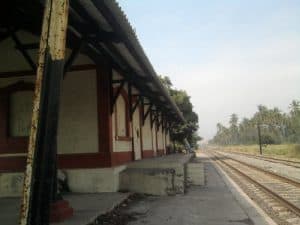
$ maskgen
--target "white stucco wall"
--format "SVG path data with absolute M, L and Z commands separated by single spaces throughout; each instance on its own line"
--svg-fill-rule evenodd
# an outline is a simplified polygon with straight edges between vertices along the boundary
M 124 140 L 118 140 L 116 130 L 116 124 L 115 115 L 116 117 L 115 108 L 114 111 L 112 115 L 112 127 L 113 147 L 113 152 L 125 152 L 132 151 L 132 141 Z M 125 109 L 123 104 L 120 104 L 121 97 L 122 98 L 123 98 L 120 94 L 115 104 L 115 107 L 117 107 L 118 115 L 121 116 L 122 114 L 122 117 L 125 116 Z M 114 80 L 123 79 L 123 77 L 115 70 L 113 70 L 113 78 Z M 129 136 L 131 137 L 132 130 L 131 129 L 131 124 L 129 121 Z M 126 84 L 123 88 L 123 90 L 127 93 L 127 86 Z M 114 84 L 114 88 L 118 87 L 119 86 L 118 84 Z
M 157 154 L 157 146 L 156 141 L 157 143 L 156 134 L 156 130 L 155 125 L 153 125 L 152 130 L 152 141 L 153 145 L 152 143 L 153 146 L 154 156 L 158 155 Z
M 169 146 L 170 144 L 170 137 L 169 132 L 167 132 L 166 139 L 166 146 Z
M 24 91 L 19 91 L 11 93 L 9 100 L 10 106 L 9 104 L 8 112 L 10 113 L 9 117 L 9 121 L 8 134 L 13 137 L 21 137 L 28 136 L 30 132 L 31 119 L 33 102 L 33 96 L 34 92 L 29 90 Z M 6 87 L 22 81 L 28 83 L 34 83 L 34 77 L 32 76 L 30 77 L 7 78 L 0 78 L 0 88 Z
M 162 134 L 162 139 L 163 149 L 166 150 L 166 146 L 165 133 L 163 129 Z
M 96 70 L 89 70 L 87 71 L 69 72 L 63 82 L 59 116 L 58 137 L 58 152 L 67 154 L 76 153 L 89 153 L 98 152 L 98 127 L 97 94 Z
M 138 106 L 133 114 L 132 125 L 133 139 L 134 157 L 135 160 L 141 159 L 142 155 L 141 136 L 142 135 L 141 131 L 140 116 L 140 112 Z
M 10 95 L 10 99 L 9 114 L 10 112 L 9 121 L 9 135 L 13 137 L 21 137 L 28 136 L 30 133 L 31 122 L 32 108 L 33 101 L 34 91 L 20 91 L 13 93 Z
M 160 150 L 164 149 L 163 148 L 163 139 L 161 126 L 157 133 L 158 148 Z
M 58 135 L 58 149 L 59 153 L 98 152 L 98 146 L 97 109 L 96 75 L 95 71 L 82 71 L 78 72 L 69 72 L 63 82 L 63 87 L 61 101 L 59 126 Z M 30 72 L 31 68 L 22 55 L 15 47 L 15 42 L 10 38 L 6 38 L 0 45 L 0 72 L 19 71 L 26 70 Z M 0 78 L 0 88 L 13 84 L 19 81 L 30 82 L 35 83 L 35 76 L 28 76 L 24 77 Z M 23 44 L 38 42 L 39 38 L 27 32 L 19 31 L 16 33 Z M 16 136 L 24 134 L 28 123 L 20 121 L 13 126 L 13 132 Z M 92 60 L 85 55 L 79 54 L 73 65 L 94 64 Z M 13 101 L 20 106 L 19 101 L 28 103 L 30 96 L 16 96 Z M 38 49 L 27 51 L 32 58 L 36 63 L 38 56 Z M 18 115 L 17 111 L 22 112 L 16 107 L 16 111 L 12 117 L 24 120 L 28 120 L 28 112 L 25 116 Z M 66 51 L 66 57 L 70 56 L 71 52 L 68 48 Z M 22 106 L 22 109 L 28 111 L 28 107 Z
M 67 154 L 74 153 L 81 153 L 98 152 L 98 130 L 97 107 L 97 93 L 96 70 L 91 70 L 89 71 L 77 71 L 68 73 L 63 82 L 61 99 L 61 103 L 59 115 L 58 136 L 58 152 Z M 29 82 L 34 83 L 36 77 L 30 76 L 32 77 L 0 78 L 0 88 L 13 84 L 19 81 Z M 13 125 L 13 133 L 17 135 L 24 134 L 27 121 L 22 121 L 17 125 Z M 25 93 L 26 94 L 21 96 L 17 93 L 13 98 L 15 103 L 22 101 L 28 104 L 32 99 L 32 95 Z M 25 120 L 31 120 L 31 112 L 29 117 L 24 114 L 22 110 L 19 110 L 14 112 L 12 119 L 17 118 Z M 23 109 L 28 111 L 28 108 L 22 106 Z M 20 131 L 19 128 L 25 128 Z M 24 116 L 19 115 L 21 112 Z
M 125 109 L 124 104 L 121 104 L 123 96 L 121 95 L 120 95 L 117 100 L 115 106 L 116 107 L 117 107 L 118 114 L 116 116 L 115 110 L 114 113 L 112 115 L 112 126 L 113 144 L 113 151 L 116 152 L 127 152 L 132 150 L 132 142 L 127 140 L 119 140 L 117 136 L 116 129 L 116 122 L 115 117 L 117 116 L 122 117 L 122 119 L 120 118 L 116 119 L 119 121 L 123 121 L 123 117 L 125 117 Z M 131 125 L 129 122 L 129 136 L 131 136 Z M 121 128 L 122 130 L 122 125 Z
M 143 150 L 151 150 L 153 149 L 152 142 L 152 134 L 151 125 L 150 116 L 148 115 L 147 119 L 146 119 L 143 127 L 142 128 L 143 144 Z M 149 106 L 146 106 L 145 109 L 145 113 L 148 110 Z

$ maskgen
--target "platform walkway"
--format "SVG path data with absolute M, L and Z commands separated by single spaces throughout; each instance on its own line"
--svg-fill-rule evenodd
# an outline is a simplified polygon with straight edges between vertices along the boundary
M 130 192 L 127 193 L 112 192 L 108 193 L 97 193 L 89 194 L 71 193 L 64 196 L 64 199 L 68 200 L 74 211 L 74 216 L 64 222 L 57 224 L 62 225 L 84 225 L 91 224 L 97 217 L 106 213 L 125 200 L 130 194 Z M 169 155 L 135 161 L 127 164 L 126 167 L 143 171 L 143 168 L 152 168 L 155 170 L 159 170 L 163 168 L 174 168 L 178 173 L 182 173 L 180 179 L 184 179 L 183 173 L 184 171 L 184 165 L 189 161 L 192 156 L 191 155 L 177 154 Z M 0 225 L 18 225 L 20 203 L 20 198 L 12 197 L 6 198 L 0 198 Z M 157 182 L 145 185 L 153 189 Z M 136 183 L 141 183 L 139 179 Z M 184 185 L 182 180 L 182 186 Z
M 268 224 L 265 220 L 269 219 L 262 214 L 252 205 L 246 202 L 245 197 L 234 188 L 223 173 L 213 165 L 209 158 L 202 154 L 199 158 L 191 160 L 191 156 L 187 155 L 176 155 L 138 161 L 127 166 L 132 169 L 143 168 L 175 168 L 175 174 L 182 171 L 182 165 L 186 165 L 189 169 L 188 163 L 197 163 L 204 164 L 206 181 L 204 185 L 192 185 L 185 190 L 185 194 L 181 193 L 173 196 L 148 196 L 142 199 L 134 201 L 123 209 L 125 214 L 135 215 L 135 220 L 129 222 L 130 225 L 142 225 L 146 224 L 151 225 L 161 224 L 172 225 L 249 225 L 264 225 Z M 86 194 L 77 194 L 73 193 L 64 197 L 74 209 L 74 215 L 71 219 L 56 225 L 85 225 L 90 224 L 94 219 L 110 210 L 124 201 L 129 195 L 129 193 L 108 193 Z M 17 225 L 19 210 L 19 198 L 0 198 L 0 224 L 9 225 Z M 202 168 L 193 164 L 192 169 Z M 197 174 L 193 173 L 195 178 L 202 177 Z M 183 179 L 185 175 L 179 178 Z
M 116 206 L 125 200 L 130 195 L 127 193 L 99 193 L 95 194 L 69 194 L 63 197 L 68 200 L 70 204 L 74 210 L 74 216 L 67 220 L 63 222 L 59 223 L 52 223 L 52 225 L 84 225 L 91 224 L 98 216 L 106 213 L 112 210 Z M 18 225 L 19 212 L 20 204 L 20 198 L 0 198 L 0 224 L 7 225 Z
M 126 210 L 124 213 L 139 215 L 135 220 L 129 223 L 131 225 L 154 225 L 158 224 L 173 225 L 259 225 L 263 225 L 270 224 L 266 221 L 268 220 L 272 223 L 264 214 L 260 214 L 255 207 L 255 206 L 245 202 L 244 196 L 239 195 L 238 191 L 228 184 L 228 181 L 221 172 L 217 170 L 210 160 L 202 155 L 202 160 L 205 165 L 206 183 L 204 186 L 191 186 L 185 195 L 167 196 L 156 197 L 154 196 L 148 197 L 141 201 L 136 203 Z

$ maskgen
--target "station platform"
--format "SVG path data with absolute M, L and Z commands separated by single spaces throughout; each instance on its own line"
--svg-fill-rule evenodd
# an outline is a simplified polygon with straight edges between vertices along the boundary
M 180 193 L 184 193 L 185 182 L 186 178 L 186 165 L 193 156 L 192 155 L 178 154 L 173 155 L 168 155 L 131 162 L 124 166 L 126 168 L 120 176 L 121 178 L 123 173 L 125 176 L 131 178 L 128 186 L 126 192 L 83 193 L 71 193 L 64 195 L 64 199 L 68 201 L 70 205 L 74 210 L 73 216 L 63 222 L 56 224 L 63 225 L 82 225 L 93 224 L 96 218 L 110 211 L 115 207 L 119 205 L 134 192 L 139 192 L 144 193 L 148 190 L 155 195 L 159 193 L 165 194 L 165 189 L 167 189 L 173 193 L 180 191 Z M 11 225 L 18 225 L 20 206 L 20 197 L 0 197 L 0 224 Z M 175 171 L 172 174 L 164 173 L 169 170 Z M 134 172 L 132 177 L 132 173 L 127 174 L 127 169 Z M 134 183 L 135 184 L 134 189 L 130 189 Z M 135 174 L 140 174 L 137 178 Z M 165 182 L 165 178 L 167 178 L 168 182 Z M 168 188 L 170 184 L 172 188 Z
M 84 194 L 69 194 L 64 196 L 64 199 L 68 201 L 74 210 L 74 215 L 70 218 L 62 222 L 58 223 L 51 223 L 51 225 L 81 225 L 94 224 L 94 222 L 97 218 L 99 216 L 109 212 L 124 201 L 129 197 L 130 193 L 120 193 L 117 192 L 113 193 L 106 193 Z M 0 198 L 0 224 L 7 225 L 18 225 L 20 204 L 20 198 Z
M 200 186 L 194 185 L 190 186 L 185 195 L 167 196 L 160 196 L 162 197 L 152 196 L 148 197 L 132 205 L 124 213 L 135 215 L 140 215 L 128 224 L 132 225 L 140 225 L 144 224 L 153 225 L 159 224 L 172 225 L 197 225 L 201 224 L 206 225 L 261 225 L 274 224 L 272 220 L 267 216 L 249 199 L 239 190 L 231 184 L 229 179 L 213 163 L 207 155 L 201 154 L 198 157 L 205 167 L 206 181 L 205 185 Z
M 138 225 L 154 225 L 158 224 L 175 225 L 258 225 L 275 224 L 262 210 L 253 203 L 207 155 L 200 153 L 195 159 L 190 155 L 176 155 L 137 161 L 126 166 L 131 171 L 142 171 L 143 175 L 139 175 L 139 179 L 135 185 L 142 183 L 140 179 L 144 179 L 145 186 L 137 186 L 142 190 L 147 185 L 152 190 L 158 182 L 152 179 L 167 179 L 168 174 L 164 172 L 163 176 L 158 173 L 170 168 L 174 170 L 173 177 L 173 186 L 184 186 L 184 191 L 177 192 L 172 195 L 146 195 L 142 198 L 134 200 L 119 209 L 118 215 L 125 215 L 125 218 L 134 218 L 121 224 Z M 122 203 L 130 196 L 130 192 L 126 193 L 121 193 L 116 192 L 112 193 L 82 194 L 73 193 L 65 196 L 74 210 L 74 216 L 63 222 L 55 225 L 74 225 L 103 224 L 95 221 L 99 216 L 109 212 L 118 205 L 123 205 Z M 11 225 L 17 225 L 18 221 L 20 198 L 0 198 L 0 224 Z

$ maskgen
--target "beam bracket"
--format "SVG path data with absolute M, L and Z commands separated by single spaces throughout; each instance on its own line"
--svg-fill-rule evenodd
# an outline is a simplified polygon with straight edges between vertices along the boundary
M 121 92 L 121 91 L 123 88 L 125 84 L 125 80 L 123 80 L 119 83 L 121 84 L 117 87 L 115 94 L 113 90 L 113 95 L 111 109 L 111 114 L 113 111 L 113 107 L 115 106 L 117 99 L 119 96 Z M 111 88 L 113 88 L 112 86 Z
M 83 37 L 79 40 L 79 42 L 74 49 L 73 49 L 71 54 L 65 64 L 64 69 L 64 79 L 66 75 L 66 74 L 69 70 L 73 64 L 75 60 L 79 54 L 86 42 L 86 38 L 84 37 Z
M 16 49 L 18 49 L 21 53 L 29 65 L 32 69 L 34 71 L 36 71 L 37 67 L 36 64 L 28 53 L 23 46 L 22 42 L 19 39 L 15 32 L 13 32 L 12 31 L 11 36 L 14 41 L 16 45 Z

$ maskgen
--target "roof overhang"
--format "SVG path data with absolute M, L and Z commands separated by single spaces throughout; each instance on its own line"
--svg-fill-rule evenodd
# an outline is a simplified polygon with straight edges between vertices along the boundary
M 144 52 L 133 29 L 127 19 L 124 13 L 115 0 L 72 0 L 70 3 L 68 33 L 68 47 L 75 48 L 81 40 L 87 43 L 82 51 L 91 57 L 95 62 L 109 58 L 110 63 L 122 71 L 122 74 L 132 81 L 133 85 L 137 87 L 144 95 L 156 104 L 157 108 L 178 122 L 185 122 L 182 114 L 169 94 L 160 81 L 150 62 Z M 5 27 L 12 29 L 23 29 L 28 31 L 39 36 L 42 23 L 44 0 L 31 0 L 25 1 L 19 0 L 1 1 L 0 18 L 0 41 L 7 33 Z

